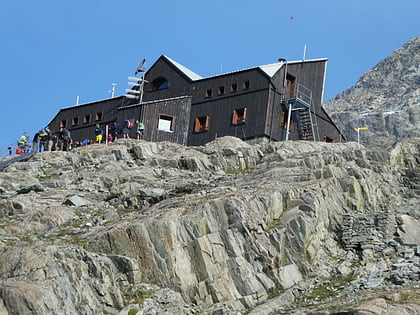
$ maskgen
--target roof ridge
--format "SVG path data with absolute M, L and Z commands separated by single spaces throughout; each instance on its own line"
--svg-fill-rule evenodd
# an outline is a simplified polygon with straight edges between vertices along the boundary
M 195 81 L 203 79 L 207 79 L 228 74 L 254 69 L 260 69 L 265 72 L 268 76 L 272 77 L 284 64 L 292 64 L 304 62 L 314 62 L 319 61 L 328 60 L 328 58 L 306 59 L 302 60 L 284 61 L 264 65 L 256 66 L 239 70 L 236 70 L 224 73 L 203 77 L 199 75 L 167 56 L 163 55 L 166 59 L 170 62 L 182 72 L 189 78 L 193 81 Z

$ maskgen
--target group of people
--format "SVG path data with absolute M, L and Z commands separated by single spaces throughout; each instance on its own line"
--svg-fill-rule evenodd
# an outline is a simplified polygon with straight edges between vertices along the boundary
M 117 138 L 117 134 L 119 133 L 119 128 L 120 130 L 118 123 L 114 122 L 114 123 L 110 125 L 106 125 L 107 130 L 108 132 L 104 134 L 104 131 L 102 127 L 98 124 L 96 124 L 95 131 L 95 143 L 102 143 L 102 142 L 106 136 L 109 138 L 105 139 L 108 143 L 110 143 L 114 142 Z
M 66 128 L 60 128 L 59 132 L 54 133 L 47 127 L 36 132 L 32 139 L 32 142 L 27 132 L 24 132 L 17 142 L 16 154 L 19 155 L 25 154 L 31 152 L 35 153 L 39 152 L 48 151 L 56 151 L 60 150 L 65 151 L 71 150 L 72 142 L 70 131 Z M 11 154 L 11 147 L 9 150 L 9 154 Z
M 110 143 L 114 142 L 117 138 L 119 134 L 123 134 L 122 135 L 124 139 L 130 139 L 129 135 L 130 131 L 133 127 L 133 123 L 130 119 L 126 119 L 123 124 L 122 129 L 116 121 L 112 125 L 107 125 L 106 128 L 108 128 L 108 132 L 104 134 L 103 128 L 98 124 L 96 124 L 95 131 L 95 143 L 102 143 L 105 137 L 107 137 L 106 142 Z M 143 139 L 144 129 L 144 124 L 138 120 L 136 120 L 136 139 Z
M 52 132 L 47 126 L 37 132 L 33 137 L 32 142 L 27 132 L 24 132 L 17 142 L 16 154 L 20 155 L 32 152 L 34 153 L 46 151 L 67 151 L 74 147 L 82 146 L 91 144 L 93 142 L 87 139 L 82 142 L 72 140 L 70 131 L 66 128 L 62 127 L 57 133 Z M 129 135 L 130 131 L 133 127 L 133 122 L 126 118 L 121 129 L 117 122 L 110 125 L 106 125 L 108 132 L 104 134 L 103 128 L 97 123 L 95 127 L 95 143 L 101 144 L 105 136 L 107 136 L 107 142 L 111 143 L 116 141 L 118 135 L 122 134 L 124 139 L 130 139 Z M 144 134 L 144 124 L 138 120 L 136 120 L 136 139 L 142 139 Z M 11 147 L 9 147 L 9 154 L 11 154 Z

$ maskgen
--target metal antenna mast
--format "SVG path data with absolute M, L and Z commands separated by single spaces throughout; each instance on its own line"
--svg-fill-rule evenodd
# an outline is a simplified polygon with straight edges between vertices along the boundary
M 142 103 L 144 88 L 144 84 L 148 82 L 144 79 L 146 68 L 145 70 L 144 66 L 146 62 L 146 59 L 143 59 L 141 63 L 138 66 L 134 74 L 135 75 L 140 72 L 143 73 L 141 78 L 135 77 L 128 77 L 128 79 L 133 81 L 135 82 L 128 82 L 128 84 L 133 86 L 133 88 L 131 89 L 126 89 L 126 92 L 125 97 L 127 98 L 134 99 L 138 99 L 140 104 Z M 137 88 L 139 89 L 134 89 Z
M 288 42 L 287 55 L 286 59 L 284 76 L 283 89 L 284 97 L 285 97 L 287 82 L 287 65 L 289 56 L 291 39 L 292 28 L 293 16 L 291 16 L 290 19 L 289 35 Z M 289 104 L 288 114 L 287 123 L 286 137 L 285 141 L 288 141 L 289 137 L 290 129 L 290 124 L 292 108 L 291 104 Z
M 139 74 L 137 73 L 142 73 L 142 77 L 141 78 L 137 77 L 128 77 L 129 80 L 133 80 L 130 82 L 128 82 L 128 84 L 133 86 L 133 88 L 131 89 L 126 89 L 127 94 L 126 92 L 125 96 L 126 98 L 135 99 L 139 100 L 140 110 L 139 124 L 143 122 L 144 112 L 144 107 L 141 106 L 142 104 L 144 92 L 144 84 L 149 82 L 145 80 L 145 73 L 146 69 L 145 67 L 146 59 L 143 59 L 142 61 L 137 67 L 134 74 L 135 75 Z
M 111 93 L 111 98 L 114 98 L 115 94 L 115 91 L 119 88 L 116 88 L 116 85 L 118 84 L 112 83 L 112 89 L 109 91 L 107 92 Z

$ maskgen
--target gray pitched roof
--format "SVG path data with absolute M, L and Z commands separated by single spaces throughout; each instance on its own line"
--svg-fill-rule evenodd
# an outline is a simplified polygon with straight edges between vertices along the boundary
M 202 79 L 202 77 L 184 66 L 175 61 L 170 58 L 166 56 L 163 56 L 169 61 L 182 72 L 189 78 L 193 81 Z
M 257 67 L 259 68 L 263 71 L 270 77 L 271 77 L 283 66 L 284 62 L 280 62 L 276 63 L 267 65 Z

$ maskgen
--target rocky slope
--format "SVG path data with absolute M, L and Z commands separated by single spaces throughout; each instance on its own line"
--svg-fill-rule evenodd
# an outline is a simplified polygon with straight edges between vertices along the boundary
M 336 144 L 305 142 L 284 142 L 250 145 L 236 138 L 224 137 L 201 147 L 185 147 L 170 143 L 154 143 L 121 139 L 113 145 L 94 145 L 67 152 L 42 152 L 27 161 L 12 164 L 0 172 L 0 314 L 308 314 L 312 312 L 360 314 L 414 314 L 420 312 L 419 302 L 420 218 L 418 200 L 420 189 L 420 139 L 411 139 L 375 148 L 365 148 L 354 143 Z
M 388 141 L 420 136 L 420 37 L 416 37 L 382 61 L 362 76 L 354 86 L 329 100 L 324 105 L 325 109 L 349 141 L 357 141 L 357 132 L 353 129 L 361 127 L 368 127 L 369 129 L 360 131 L 360 141 L 366 145 L 381 145 Z

